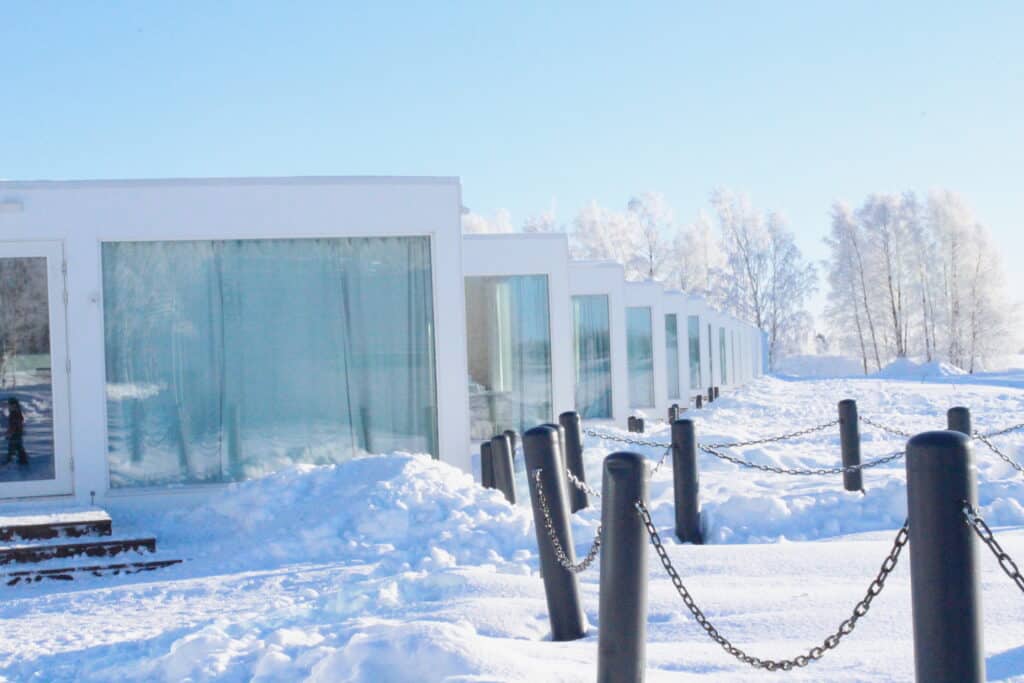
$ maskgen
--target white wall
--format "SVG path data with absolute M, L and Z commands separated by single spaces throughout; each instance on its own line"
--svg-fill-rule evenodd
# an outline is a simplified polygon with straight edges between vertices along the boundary
M 102 241 L 387 236 L 429 235 L 432 245 L 439 443 L 441 458 L 463 468 L 469 469 L 465 331 L 461 253 L 461 189 L 456 178 L 269 178 L 185 180 L 56 182 L 0 182 L 0 199 L 16 208 L 0 213 L 0 241 L 50 240 L 62 243 L 67 262 L 71 416 L 71 449 L 74 467 L 74 499 L 87 503 L 93 490 L 99 502 L 109 494 L 106 456 L 105 371 L 100 249 Z M 118 489 L 115 496 L 130 496 L 147 491 Z M 214 492 L 217 484 L 198 488 Z
M 569 265 L 569 283 L 571 295 L 608 295 L 611 338 L 610 342 L 611 358 L 613 422 L 622 427 L 626 427 L 629 415 L 628 374 L 626 344 L 625 305 L 625 276 L 623 267 L 616 262 L 598 261 L 572 261 Z M 570 307 L 570 323 L 572 321 Z
M 568 240 L 566 234 L 487 234 L 464 236 L 462 244 L 464 276 L 546 275 L 548 279 L 549 318 L 551 341 L 552 421 L 562 412 L 575 410 L 572 314 L 569 281 L 569 263 Z M 468 382 L 464 349 L 463 354 L 463 384 Z M 468 416 L 468 392 L 462 407 Z M 471 446 L 467 438 L 465 445 L 468 453 Z

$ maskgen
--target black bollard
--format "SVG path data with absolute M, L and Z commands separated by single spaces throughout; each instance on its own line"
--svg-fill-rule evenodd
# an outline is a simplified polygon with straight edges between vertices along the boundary
M 672 426 L 672 447 L 676 534 L 679 541 L 697 544 L 703 543 L 700 527 L 699 508 L 699 481 L 697 465 L 697 442 L 693 420 L 684 419 L 674 422 Z
M 636 418 L 632 415 L 628 417 L 627 426 L 628 432 L 633 433 L 635 432 L 635 422 Z
M 480 449 L 481 483 L 484 488 L 495 488 L 495 483 L 492 453 L 492 445 L 490 441 L 481 442 Z
M 720 398 L 720 387 L 715 385 L 714 390 L 714 395 L 716 401 Z
M 974 433 L 972 432 L 971 415 L 969 409 L 965 407 L 960 406 L 951 408 L 947 412 L 947 428 L 952 431 L 956 431 L 964 434 L 970 437 Z
M 644 680 L 647 609 L 647 533 L 642 519 L 636 507 L 638 500 L 647 503 L 647 465 L 644 456 L 628 452 L 617 452 L 607 457 L 604 462 L 602 486 L 602 542 L 600 562 L 598 665 L 597 683 L 639 683 Z
M 642 434 L 645 432 L 645 422 L 643 418 L 636 418 L 636 422 L 635 422 L 637 433 Z
M 668 412 L 668 422 L 670 425 L 676 421 L 679 417 L 680 411 L 680 406 L 675 403 L 669 407 Z
M 513 463 L 511 451 L 511 442 L 507 434 L 501 434 L 492 438 L 491 445 L 491 456 L 493 467 L 494 486 L 502 492 L 509 503 L 516 504 L 516 496 Z
M 707 393 L 707 397 L 708 403 L 712 403 L 715 399 L 714 387 L 709 386 L 708 389 Z
M 504 434 L 509 437 L 513 462 L 515 462 L 516 458 L 517 449 L 519 444 L 519 435 L 517 431 L 512 429 L 504 430 Z
M 965 520 L 962 509 L 965 501 L 975 506 L 977 497 L 972 449 L 968 437 L 952 430 L 921 433 L 908 441 L 906 453 L 907 490 L 914 645 L 916 680 L 921 683 L 979 683 L 985 680 L 985 672 L 980 595 L 978 582 L 976 544 L 973 530 Z
M 698 410 L 703 408 L 703 395 L 699 394 L 695 397 L 695 406 Z
M 579 414 L 573 411 L 569 411 L 561 414 L 558 419 L 565 433 L 565 458 L 567 470 L 573 474 L 579 481 L 585 482 L 581 428 L 581 420 Z M 589 503 L 586 492 L 569 482 L 569 494 L 571 513 L 587 508 Z
M 861 456 L 858 411 L 855 400 L 845 399 L 839 402 L 838 409 L 840 433 L 842 466 L 846 467 L 857 466 L 861 465 Z M 860 468 L 843 472 L 843 483 L 846 491 L 863 491 L 863 483 L 862 472 Z
M 575 554 L 570 525 L 570 514 L 562 459 L 559 453 L 558 432 L 547 424 L 529 430 L 523 434 L 523 444 L 539 554 L 553 641 L 567 641 L 582 638 L 585 634 L 585 619 L 580 602 L 577 576 L 566 569 L 558 562 L 551 540 L 548 535 L 536 485 L 535 471 L 541 469 L 541 481 L 548 504 L 553 528 L 569 560 L 575 563 Z

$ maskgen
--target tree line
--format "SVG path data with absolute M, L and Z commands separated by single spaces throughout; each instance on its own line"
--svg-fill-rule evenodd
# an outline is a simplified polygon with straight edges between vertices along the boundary
M 827 331 L 816 335 L 837 351 L 860 358 L 865 374 L 878 370 L 896 358 L 909 357 L 948 361 L 973 373 L 988 357 L 1011 350 L 1008 331 L 1010 312 L 1005 303 L 1000 257 L 985 230 L 957 194 L 946 191 L 932 193 L 922 202 L 912 191 L 898 195 L 872 194 L 856 210 L 839 201 L 833 204 L 827 238 L 828 258 L 819 265 L 828 288 L 824 321 Z M 711 305 L 753 323 L 767 335 L 770 368 L 787 355 L 801 352 L 813 334 L 814 320 L 806 307 L 818 287 L 818 267 L 804 256 L 780 211 L 759 211 L 745 194 L 718 188 L 709 196 L 709 207 L 690 222 L 679 222 L 662 194 L 648 191 L 631 197 L 621 210 L 591 202 L 581 208 L 569 224 L 559 224 L 552 210 L 528 217 L 519 228 L 524 232 L 568 232 L 573 258 L 615 260 L 623 265 L 629 280 L 655 280 L 706 299 Z M 462 217 L 465 232 L 515 232 L 508 211 L 499 211 L 492 221 L 471 212 Z

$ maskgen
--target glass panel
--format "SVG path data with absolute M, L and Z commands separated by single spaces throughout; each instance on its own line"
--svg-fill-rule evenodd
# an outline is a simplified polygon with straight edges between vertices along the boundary
M 711 384 L 714 384 L 715 371 L 714 366 L 714 351 L 712 329 L 712 325 L 709 323 L 707 327 L 707 334 L 709 354 L 709 380 Z
M 487 439 L 507 429 L 524 430 L 551 421 L 551 376 L 548 286 L 546 276 L 508 276 L 504 277 L 467 277 L 465 281 L 471 432 L 472 439 Z
M 666 366 L 668 377 L 668 399 L 679 399 L 680 393 L 678 339 L 677 318 L 676 314 L 667 314 L 665 318 L 666 334 Z
M 724 328 L 719 328 L 719 349 L 721 376 L 721 385 L 728 385 L 727 374 L 727 351 L 726 334 Z
M 0 482 L 8 482 L 55 479 L 55 469 L 53 425 L 47 262 L 45 257 L 0 257 L 0 410 L 3 416 L 5 445 L 0 457 Z
M 735 331 L 730 331 L 730 350 L 731 366 L 733 369 L 733 373 L 738 376 L 738 368 L 736 360 L 736 340 Z
M 699 316 L 688 316 L 688 323 L 689 363 L 690 373 L 690 388 L 693 390 L 702 390 L 700 346 L 700 339 Z
M 575 388 L 575 401 L 576 409 L 582 418 L 612 418 L 612 408 L 609 303 L 606 295 L 573 296 L 576 383 Z
M 237 480 L 261 475 L 293 463 L 333 463 L 361 452 L 386 452 L 399 449 L 437 454 L 430 243 L 428 238 L 361 238 L 349 239 L 196 241 L 103 244 L 103 272 L 108 414 L 108 453 L 111 483 L 114 487 Z
M 628 307 L 627 312 L 627 347 L 630 399 L 630 407 L 654 407 L 654 390 L 652 324 L 651 308 L 646 307 Z

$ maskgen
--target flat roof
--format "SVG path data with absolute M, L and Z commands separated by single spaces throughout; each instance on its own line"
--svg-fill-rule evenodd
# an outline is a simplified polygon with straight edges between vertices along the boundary
M 109 187 L 189 186 L 218 185 L 369 185 L 387 184 L 402 185 L 459 185 L 460 179 L 455 176 L 271 176 L 267 177 L 220 177 L 174 178 L 105 179 L 31 180 L 0 180 L 0 189 L 47 189 Z

